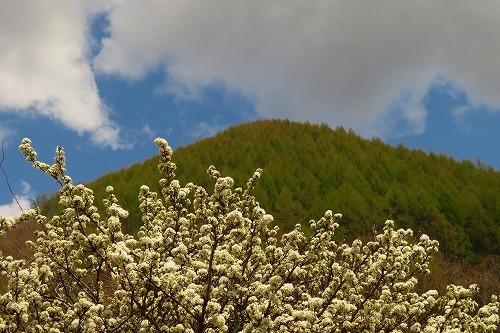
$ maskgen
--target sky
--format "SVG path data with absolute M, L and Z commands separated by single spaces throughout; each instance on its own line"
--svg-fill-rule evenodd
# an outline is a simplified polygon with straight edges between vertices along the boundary
M 282 118 L 351 128 L 365 138 L 378 137 L 392 145 L 403 144 L 410 148 L 449 155 L 457 160 L 480 160 L 500 171 L 500 0 L 398 0 L 235 1 L 231 0 L 46 0 L 0 0 L 0 138 L 3 142 L 2 168 L 6 175 L 0 173 L 0 215 L 17 216 L 21 210 L 9 190 L 14 193 L 22 208 L 27 209 L 38 195 L 58 190 L 59 185 L 26 162 L 17 147 L 25 136 L 31 139 L 41 161 L 52 164 L 56 146 L 64 146 L 67 159 L 67 172 L 75 182 L 87 182 L 105 173 L 142 161 L 157 152 L 152 140 L 158 136 L 166 138 L 172 147 L 189 144 L 233 125 L 258 119 Z

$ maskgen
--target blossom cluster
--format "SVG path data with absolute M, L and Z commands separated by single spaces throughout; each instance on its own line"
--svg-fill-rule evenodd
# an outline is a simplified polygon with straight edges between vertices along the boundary
M 334 233 L 342 216 L 328 211 L 320 219 L 310 221 L 310 229 L 306 234 L 298 224 L 289 232 L 281 232 L 251 193 L 262 173 L 258 168 L 244 188 L 234 188 L 233 178 L 223 176 L 212 166 L 207 170 L 214 183 L 213 193 L 191 182 L 183 186 L 175 178 L 175 165 L 171 160 L 172 150 L 165 139 L 154 140 L 160 151 L 161 192 L 157 193 L 144 186 L 138 190 L 143 223 L 136 235 L 122 233 L 122 222 L 129 214 L 119 203 L 112 186 L 108 186 L 104 213 L 96 208 L 92 190 L 83 185 L 74 185 L 65 172 L 64 151 L 58 147 L 53 166 L 38 161 L 30 140 L 24 139 L 20 147 L 28 161 L 60 183 L 60 213 L 48 220 L 38 208 L 29 210 L 16 220 L 0 218 L 0 232 L 8 230 L 25 218 L 35 220 L 41 227 L 30 244 L 35 255 L 28 261 L 0 256 L 0 271 L 7 282 L 4 290 L 0 290 L 0 332 L 380 332 L 495 332 L 499 323 L 499 300 L 494 294 L 490 303 L 479 308 L 473 297 L 478 286 L 465 287 L 450 285 L 446 294 L 440 295 L 433 289 L 419 295 L 415 290 L 419 277 L 429 273 L 430 256 L 438 250 L 438 242 L 425 235 L 416 238 L 411 230 L 396 229 L 393 221 L 386 221 L 384 229 L 368 242 L 336 243 Z

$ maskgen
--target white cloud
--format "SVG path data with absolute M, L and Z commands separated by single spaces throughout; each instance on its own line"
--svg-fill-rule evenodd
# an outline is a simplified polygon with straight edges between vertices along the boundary
M 142 132 L 146 135 L 147 139 L 147 140 L 152 141 L 156 138 L 156 131 L 153 130 L 149 125 L 150 124 L 144 124 L 142 128 Z
M 0 215 L 4 216 L 13 217 L 19 216 L 22 212 L 22 210 L 26 210 L 32 207 L 32 199 L 35 195 L 30 184 L 22 179 L 21 181 L 21 194 L 18 194 L 13 197 L 11 202 L 7 204 L 0 205 Z
M 118 126 L 109 119 L 107 107 L 101 101 L 90 63 L 90 42 L 88 32 L 90 16 L 100 10 L 104 10 L 105 2 L 100 3 L 96 0 L 86 1 L 68 1 L 62 0 L 46 1 L 25 0 L 21 1 L 3 1 L 0 5 L 0 77 L 0 112 L 8 112 L 25 113 L 29 111 L 54 119 L 80 134 L 90 133 L 93 141 L 97 144 L 116 148 L 120 147 Z
M 265 117 L 284 117 L 351 126 L 365 134 L 381 135 L 405 123 L 403 132 L 418 133 L 424 131 L 427 112 L 422 103 L 430 88 L 444 78 L 466 92 L 471 106 L 485 106 L 491 109 L 500 109 L 500 63 L 497 58 L 500 53 L 500 19 L 500 1 L 445 0 L 399 1 L 326 0 L 308 1 L 299 0 L 275 1 L 260 0 L 237 2 L 229 0 L 197 1 L 170 0 L 166 1 L 143 0 L 139 1 L 124 1 L 110 12 L 110 37 L 103 41 L 103 48 L 95 61 L 96 69 L 103 73 L 114 73 L 130 79 L 140 79 L 150 70 L 163 68 L 167 74 L 166 90 L 180 98 L 195 98 L 199 89 L 216 82 L 223 82 L 228 89 L 242 92 L 254 100 L 258 112 Z
M 15 217 L 19 216 L 22 212 L 22 211 L 19 206 L 19 205 L 25 210 L 31 208 L 31 201 L 29 197 L 27 196 L 17 196 L 17 201 L 13 198 L 11 202 L 7 204 L 1 205 L 0 206 L 0 214 L 1 216 L 10 217 Z
M 33 193 L 31 185 L 27 182 L 23 180 L 21 180 L 22 192 L 22 193 L 24 196 L 33 197 Z
M 216 125 L 211 125 L 205 122 L 199 122 L 199 123 L 192 125 L 189 130 L 187 134 L 191 137 L 196 138 L 194 139 L 199 139 L 212 136 L 224 129 L 224 126 Z
M 11 136 L 15 134 L 15 130 L 14 130 L 10 127 L 3 124 L 0 124 L 0 144 L 5 139 L 4 145 L 7 145 L 9 141 L 7 139 Z
M 453 117 L 453 119 L 456 125 L 464 131 L 469 132 L 470 130 L 470 124 L 466 122 L 466 121 L 465 117 L 467 113 L 472 112 L 471 107 L 466 105 L 467 106 L 460 106 L 455 108 L 451 110 L 451 113 Z

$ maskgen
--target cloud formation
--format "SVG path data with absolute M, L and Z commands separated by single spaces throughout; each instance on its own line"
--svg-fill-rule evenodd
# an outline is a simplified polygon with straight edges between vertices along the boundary
M 124 1 L 109 13 L 109 35 L 95 61 L 95 67 L 100 73 L 116 74 L 129 79 L 139 79 L 152 70 L 161 69 L 166 73 L 166 90 L 180 98 L 197 96 L 197 91 L 209 85 L 223 83 L 228 90 L 243 93 L 254 101 L 258 114 L 267 117 L 281 117 L 350 126 L 366 134 L 382 135 L 395 129 L 402 134 L 417 133 L 424 131 L 427 113 L 423 100 L 432 87 L 456 87 L 466 93 L 470 108 L 485 107 L 491 110 L 500 110 L 500 63 L 497 58 L 500 53 L 500 19 L 500 2 L 489 0 L 479 2 L 466 0 L 420 1 L 405 0 L 399 1 L 325 0 L 313 1 L 291 0 L 286 2 L 261 0 L 236 2 L 230 0 L 198 1 L 173 0 L 169 1 L 142 0 L 138 1 Z
M 24 113 L 31 112 L 54 119 L 80 134 L 90 133 L 92 140 L 97 144 L 116 148 L 120 147 L 118 126 L 109 119 L 107 107 L 101 102 L 91 66 L 90 51 L 91 40 L 88 31 L 90 17 L 99 11 L 104 10 L 103 3 L 94 0 L 84 1 L 45 1 L 28 0 L 24 1 L 4 1 L 0 6 L 0 78 L 0 112 L 9 112 Z
M 0 205 L 0 215 L 6 217 L 16 217 L 20 216 L 22 212 L 20 208 L 19 209 L 19 205 L 25 209 L 29 209 L 31 206 L 31 200 L 26 196 L 19 196 L 17 197 L 18 201 L 16 202 L 14 197 L 10 203 L 2 205 Z
M 165 85 L 157 90 L 166 92 L 181 100 L 199 99 L 203 88 L 212 85 L 224 86 L 229 92 L 244 93 L 254 104 L 257 112 L 264 117 L 283 117 L 352 127 L 364 135 L 405 134 L 420 133 L 425 130 L 426 119 L 425 98 L 431 88 L 461 91 L 466 94 L 468 104 L 460 106 L 461 114 L 478 108 L 500 111 L 500 62 L 496 59 L 500 51 L 500 19 L 500 2 L 491 0 L 477 2 L 465 0 L 421 1 L 404 0 L 400 1 L 323 0 L 308 2 L 293 0 L 283 2 L 259 0 L 242 2 L 223 0 L 203 1 L 107 0 L 37 1 L 2 1 L 0 10 L 0 112 L 33 113 L 54 119 L 80 134 L 89 133 L 94 143 L 115 148 L 123 147 L 119 126 L 110 119 L 110 111 L 100 98 L 94 71 L 103 74 L 116 74 L 127 79 L 138 80 L 158 68 L 165 72 Z M 92 60 L 89 22 L 95 14 L 109 13 L 108 37 L 103 40 L 101 52 Z
M 34 194 L 30 185 L 30 184 L 24 181 L 21 181 L 22 190 L 20 195 L 13 197 L 11 202 L 7 204 L 0 205 L 0 215 L 7 217 L 15 217 L 19 216 L 22 212 L 22 210 L 26 210 L 32 207 L 32 202 L 31 198 L 35 195 Z
M 16 132 L 11 127 L 7 126 L 4 124 L 0 124 L 0 143 L 2 143 L 3 141 L 4 146 L 8 144 L 7 138 L 14 134 Z

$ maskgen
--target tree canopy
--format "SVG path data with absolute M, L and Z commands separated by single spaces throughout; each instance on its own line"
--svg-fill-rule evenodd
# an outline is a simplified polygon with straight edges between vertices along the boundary
M 453 258 L 475 260 L 487 254 L 500 255 L 500 173 L 485 165 L 468 160 L 458 162 L 449 156 L 408 149 L 401 145 L 393 147 L 376 138 L 367 140 L 341 127 L 332 129 L 325 125 L 315 125 L 284 120 L 265 120 L 231 127 L 214 136 L 175 150 L 173 156 L 179 163 L 179 180 L 183 182 L 192 181 L 206 187 L 210 185 L 205 166 L 213 164 L 223 173 L 232 174 L 236 184 L 244 184 L 247 175 L 260 166 L 265 174 L 254 194 L 275 218 L 276 223 L 285 230 L 291 230 L 297 222 L 307 225 L 309 216 L 320 216 L 325 208 L 343 212 L 343 223 L 347 226 L 336 233 L 337 239 L 351 240 L 376 228 L 382 228 L 386 218 L 397 220 L 401 226 L 426 233 L 440 241 L 442 252 Z M 158 191 L 157 156 L 127 168 L 109 173 L 88 184 L 98 196 L 104 196 L 107 184 L 114 184 L 115 192 L 130 210 L 130 218 L 124 222 L 126 230 L 133 232 L 138 230 L 141 213 L 138 207 L 137 191 L 143 183 Z M 57 210 L 57 198 L 43 202 L 41 210 L 50 215 Z
M 271 216 L 259 204 L 253 194 L 263 170 L 257 169 L 243 187 L 235 187 L 235 182 L 212 166 L 208 169 L 213 191 L 192 182 L 182 183 L 176 176 L 176 165 L 172 161 L 172 150 L 164 139 L 154 140 L 159 149 L 158 167 L 162 176 L 157 193 L 144 184 L 139 189 L 140 227 L 135 235 L 124 233 L 121 227 L 129 215 L 109 184 L 103 199 L 104 213 L 100 213 L 94 202 L 94 191 L 82 184 L 75 185 L 66 172 L 64 151 L 58 147 L 53 165 L 38 161 L 29 139 L 24 139 L 20 147 L 29 162 L 62 185 L 59 194 L 60 210 L 50 220 L 37 208 L 24 212 L 18 219 L 0 217 L 0 234 L 29 219 L 37 222 L 41 227 L 31 245 L 35 255 L 29 261 L 0 256 L 0 271 L 8 281 L 0 292 L 0 332 L 380 332 L 450 332 L 454 331 L 495 332 L 499 322 L 499 302 L 496 295 L 492 295 L 491 302 L 480 307 L 473 298 L 478 286 L 462 287 L 451 284 L 441 296 L 435 289 L 418 294 L 415 290 L 419 277 L 428 273 L 431 256 L 437 252 L 438 243 L 425 234 L 414 235 L 412 229 L 396 229 L 393 220 L 387 220 L 372 241 L 336 242 L 334 236 L 342 216 L 329 210 L 321 218 L 309 221 L 309 232 L 305 233 L 299 224 L 280 236 Z

